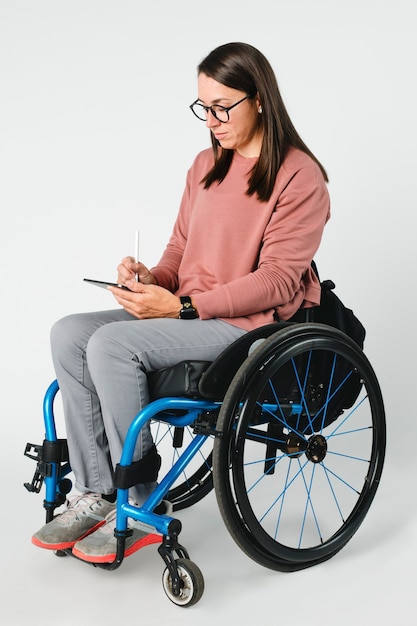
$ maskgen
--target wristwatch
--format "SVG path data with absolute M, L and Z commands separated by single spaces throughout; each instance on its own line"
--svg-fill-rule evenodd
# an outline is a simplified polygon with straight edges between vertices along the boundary
M 182 307 L 179 314 L 179 319 L 194 319 L 198 317 L 197 310 L 193 306 L 190 296 L 180 296 L 180 299 Z

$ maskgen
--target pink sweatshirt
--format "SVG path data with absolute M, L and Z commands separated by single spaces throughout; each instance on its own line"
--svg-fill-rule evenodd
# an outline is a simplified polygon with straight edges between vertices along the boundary
M 248 175 L 257 158 L 245 158 L 235 153 L 229 172 L 221 184 L 214 183 L 206 191 L 200 182 L 213 163 L 212 149 L 207 149 L 198 154 L 187 176 L 186 186 L 171 237 L 159 263 L 151 270 L 159 284 L 178 295 L 191 295 L 201 320 L 219 318 L 248 331 L 274 321 L 274 311 L 283 320 L 289 319 L 302 306 L 314 306 L 320 302 L 320 285 L 309 265 L 319 246 L 325 224 L 330 215 L 329 198 L 326 185 L 319 167 L 308 155 L 291 147 L 280 168 L 272 195 L 268 202 L 260 202 L 255 194 L 251 196 L 246 195 Z

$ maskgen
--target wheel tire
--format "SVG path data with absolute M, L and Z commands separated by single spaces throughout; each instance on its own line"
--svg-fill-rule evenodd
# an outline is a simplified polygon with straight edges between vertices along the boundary
M 285 328 L 266 340 L 242 365 L 232 382 L 222 404 L 217 425 L 222 436 L 215 439 L 213 454 L 214 485 L 220 512 L 232 537 L 245 553 L 263 566 L 280 571 L 292 571 L 315 565 L 332 557 L 349 541 L 364 519 L 379 484 L 385 452 L 385 416 L 382 398 L 377 380 L 370 364 L 358 346 L 345 335 L 325 325 L 305 323 Z M 324 363 L 327 357 L 335 360 L 350 371 L 350 382 L 357 378 L 360 382 L 360 395 L 351 406 L 344 405 L 344 382 L 335 384 L 334 378 L 323 376 L 324 387 L 311 400 L 306 390 L 308 369 L 314 374 L 311 363 Z M 296 372 L 289 384 L 285 384 L 289 372 Z M 299 415 L 292 417 L 293 406 L 299 406 Z M 270 423 L 277 432 L 270 432 Z
M 162 581 L 164 590 L 167 596 L 172 602 L 178 606 L 186 608 L 195 604 L 201 599 L 204 591 L 204 578 L 198 566 L 189 559 L 179 559 L 175 561 L 183 586 L 178 596 L 173 593 L 171 575 L 168 568 L 163 571 Z

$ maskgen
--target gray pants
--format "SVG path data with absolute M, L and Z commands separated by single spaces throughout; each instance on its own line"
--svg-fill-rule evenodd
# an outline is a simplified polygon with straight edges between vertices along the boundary
M 138 320 L 122 309 L 71 315 L 56 322 L 51 331 L 52 356 L 63 404 L 71 467 L 75 477 L 75 486 L 79 491 L 109 494 L 114 491 L 113 469 L 119 461 L 125 436 L 132 418 L 149 402 L 147 372 L 167 367 L 186 359 L 214 360 L 227 346 L 247 332 L 220 320 L 192 320 L 160 319 Z M 139 460 L 153 444 L 149 426 L 142 429 L 138 439 L 134 460 Z M 132 490 L 131 495 L 141 503 L 156 485 L 147 483 Z

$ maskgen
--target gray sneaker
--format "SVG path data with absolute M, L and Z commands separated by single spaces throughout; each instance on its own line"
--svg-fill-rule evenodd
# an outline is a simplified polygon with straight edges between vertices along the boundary
M 97 494 L 88 493 L 75 496 L 67 502 L 67 507 L 65 511 L 57 516 L 33 535 L 32 539 L 32 543 L 39 547 L 54 550 L 63 550 L 72 548 L 76 542 L 94 531 L 105 523 L 105 519 L 108 514 L 115 509 L 115 504 L 107 501 Z
M 73 547 L 72 554 L 81 559 L 93 563 L 107 563 L 112 562 L 116 559 L 117 540 L 114 534 L 116 523 L 116 509 L 107 516 L 105 524 L 87 537 L 77 542 Z M 163 537 L 159 534 L 153 533 L 149 533 L 142 524 L 134 520 L 130 519 L 128 525 L 132 532 L 130 536 L 125 539 L 125 546 L 124 557 L 129 556 L 141 548 L 154 543 L 161 543 Z M 173 511 L 171 504 L 163 500 L 160 506 L 156 508 L 163 514 L 169 514 Z

